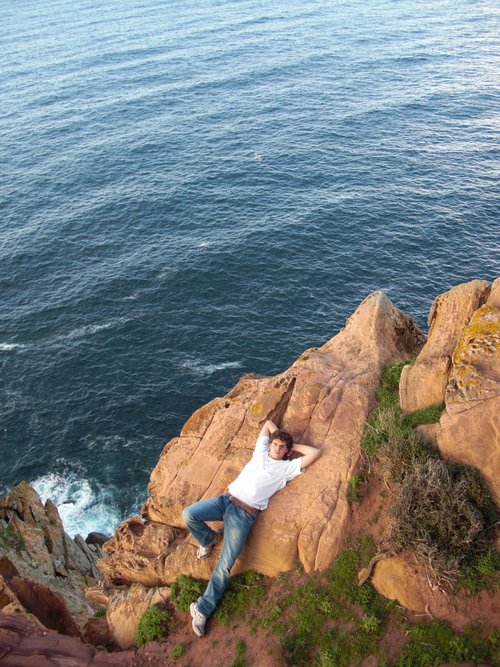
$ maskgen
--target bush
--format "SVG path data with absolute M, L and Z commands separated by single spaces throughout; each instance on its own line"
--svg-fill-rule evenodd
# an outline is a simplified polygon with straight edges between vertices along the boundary
M 206 582 L 200 581 L 185 575 L 180 575 L 172 585 L 170 598 L 174 607 L 177 611 L 188 612 L 191 603 L 196 601 L 203 593 L 206 587 Z
M 151 605 L 142 615 L 140 619 L 135 638 L 138 647 L 149 641 L 157 640 L 167 635 L 168 631 L 168 622 L 170 618 L 170 614 L 166 611 L 161 609 L 156 605 Z
M 102 617 L 106 615 L 106 609 L 105 607 L 101 607 L 95 611 L 94 616 L 95 617 L 97 618 Z
M 491 542 L 489 531 L 496 519 L 496 513 L 491 496 L 477 469 L 461 465 L 448 465 L 440 460 L 430 460 L 423 464 L 415 466 L 414 470 L 405 477 L 391 509 L 394 521 L 389 541 L 396 551 L 408 550 L 414 551 L 429 560 L 440 572 L 452 578 L 458 575 L 459 569 L 487 552 Z

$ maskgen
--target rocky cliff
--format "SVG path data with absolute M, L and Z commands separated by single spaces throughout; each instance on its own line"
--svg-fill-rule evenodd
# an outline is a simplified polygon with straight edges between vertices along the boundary
M 357 472 L 361 457 L 360 438 L 368 413 L 376 405 L 375 394 L 384 366 L 415 356 L 414 362 L 404 368 L 400 386 L 400 407 L 408 413 L 439 402 L 445 406 L 439 423 L 425 427 L 425 436 L 437 445 L 445 458 L 478 466 L 499 499 L 500 287 L 499 278 L 491 285 L 479 279 L 456 287 L 436 299 L 431 310 L 427 341 L 413 319 L 398 310 L 383 293 L 373 293 L 361 304 L 338 334 L 320 348 L 307 350 L 287 370 L 274 377 L 244 376 L 226 396 L 217 398 L 195 412 L 177 436 L 166 445 L 151 476 L 148 497 L 140 515 L 123 522 L 101 552 L 98 546 L 88 545 L 80 536 L 73 540 L 64 532 L 56 507 L 48 500 L 44 506 L 35 492 L 23 482 L 0 502 L 0 659 L 4 665 L 36 664 L 34 656 L 53 660 L 42 664 L 117 664 L 116 658 L 79 643 L 79 636 L 97 645 L 107 643 L 110 631 L 118 648 L 131 647 L 140 614 L 153 603 L 168 600 L 168 586 L 180 573 L 208 579 L 219 551 L 205 561 L 198 560 L 182 519 L 182 508 L 194 501 L 223 492 L 249 459 L 261 424 L 269 417 L 294 435 L 295 440 L 322 447 L 321 460 L 272 498 L 266 511 L 262 513 L 233 572 L 254 568 L 267 576 L 290 570 L 298 560 L 307 572 L 326 569 L 334 559 L 350 529 L 351 507 L 347 497 L 348 481 Z M 390 558 L 375 568 L 374 582 L 381 591 L 420 613 L 427 612 L 431 591 L 423 598 L 408 592 L 408 563 Z M 94 610 L 84 595 L 84 588 L 97 582 L 96 559 L 104 575 L 108 589 L 86 591 L 92 601 L 108 606 L 106 619 L 91 619 Z M 151 664 L 152 656 L 129 650 L 118 661 L 123 665 Z M 400 594 L 385 588 L 397 570 Z M 480 617 L 482 601 L 477 601 L 474 619 Z M 449 611 L 448 594 L 440 592 L 446 599 L 440 606 Z M 490 599 L 488 610 L 498 608 Z
M 236 566 L 236 571 L 252 568 L 268 575 L 290 570 L 298 559 L 307 572 L 324 569 L 336 556 L 348 526 L 347 481 L 357 469 L 361 453 L 360 438 L 367 414 L 375 404 L 375 394 L 383 367 L 417 353 L 423 345 L 424 336 L 414 320 L 397 309 L 384 294 L 377 292 L 368 297 L 348 320 L 343 330 L 320 348 L 306 350 L 288 370 L 274 377 L 245 376 L 225 397 L 216 399 L 199 409 L 186 423 L 180 435 L 166 445 L 152 474 L 148 489 L 150 495 L 142 510 L 142 518 L 134 517 L 123 523 L 104 548 L 109 557 L 99 565 L 111 582 L 126 584 L 139 583 L 149 586 L 169 584 L 181 573 L 209 579 L 218 551 L 206 562 L 196 559 L 194 542 L 187 538 L 181 512 L 185 506 L 200 499 L 222 493 L 249 459 L 260 427 L 268 417 L 293 434 L 295 441 L 322 446 L 322 459 L 270 500 L 268 509 L 259 515 L 251 536 Z
M 99 545 L 89 545 L 78 535 L 74 540 L 65 532 L 56 507 L 49 499 L 43 506 L 38 493 L 23 481 L 6 496 L 0 499 L 0 609 L 5 612 L 14 611 L 26 613 L 34 624 L 80 638 L 84 631 L 85 624 L 94 611 L 84 594 L 84 588 L 96 583 L 100 576 L 95 564 L 102 555 Z

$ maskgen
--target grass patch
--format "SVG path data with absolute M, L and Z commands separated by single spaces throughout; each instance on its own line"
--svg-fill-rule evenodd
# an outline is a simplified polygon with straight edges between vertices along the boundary
M 168 622 L 170 619 L 170 614 L 166 611 L 161 609 L 156 605 L 152 605 L 141 615 L 135 637 L 136 645 L 140 647 L 147 642 L 160 639 L 168 634 Z
M 180 642 L 175 644 L 172 654 L 173 659 L 178 659 L 184 656 L 184 655 L 186 651 L 186 647 L 184 643 Z
M 348 480 L 347 485 L 347 498 L 349 502 L 355 502 L 360 501 L 362 497 L 360 493 L 361 481 L 360 476 L 355 474 Z
M 404 416 L 404 421 L 409 427 L 414 428 L 419 425 L 435 423 L 439 421 L 445 406 L 444 403 L 437 404 L 426 407 Z
M 244 640 L 241 639 L 236 642 L 236 653 L 234 661 L 231 663 L 230 667 L 246 667 L 249 663 L 245 657 L 246 649 L 246 645 Z
M 357 582 L 357 573 L 361 567 L 366 566 L 376 551 L 376 545 L 372 538 L 366 536 L 340 553 L 338 557 L 323 577 L 311 576 L 305 583 L 284 599 L 278 609 L 282 607 L 290 609 L 285 622 L 281 620 L 274 624 L 274 629 L 280 638 L 282 649 L 286 663 L 292 665 L 336 665 L 343 667 L 359 664 L 363 658 L 377 651 L 377 641 L 381 636 L 385 618 L 394 604 L 380 597 L 369 582 L 359 586 Z
M 237 575 L 231 579 L 225 592 L 217 607 L 214 616 L 217 621 L 226 625 L 237 618 L 241 618 L 248 609 L 255 607 L 266 592 L 265 577 L 254 571 L 250 570 L 242 574 Z M 205 591 L 208 582 L 197 580 L 185 575 L 180 575 L 171 587 L 171 600 L 176 610 L 189 613 L 190 604 L 198 599 Z
M 188 612 L 191 603 L 195 602 L 203 593 L 206 587 L 207 583 L 185 575 L 180 575 L 172 585 L 170 598 L 174 607 L 177 611 Z
M 459 584 L 472 596 L 486 589 L 496 591 L 500 591 L 500 553 L 492 545 L 487 551 L 474 559 L 460 570 Z
M 443 622 L 435 622 L 415 625 L 410 627 L 408 631 L 409 640 L 403 647 L 401 655 L 395 663 L 395 667 L 435 667 L 446 662 L 452 664 L 466 662 L 499 664 L 500 631 L 496 630 L 487 638 L 480 638 L 471 630 L 461 635 L 457 635 Z
M 407 415 L 402 412 L 399 405 L 399 383 L 402 370 L 405 365 L 412 362 L 413 358 L 397 364 L 385 367 L 381 377 L 381 383 L 376 395 L 378 402 L 378 407 L 372 411 L 367 420 L 361 439 L 362 448 L 371 457 L 377 457 L 385 474 L 390 480 L 400 483 L 416 463 L 424 463 L 431 458 L 437 458 L 438 454 L 435 448 L 413 429 L 416 425 L 432 423 L 438 421 L 444 405 L 432 406 Z
M 266 592 L 266 588 L 265 584 L 266 578 L 255 571 L 251 570 L 244 573 L 239 574 L 232 578 L 215 612 L 215 618 L 221 623 L 227 625 L 234 619 L 243 617 L 246 611 L 257 606 Z

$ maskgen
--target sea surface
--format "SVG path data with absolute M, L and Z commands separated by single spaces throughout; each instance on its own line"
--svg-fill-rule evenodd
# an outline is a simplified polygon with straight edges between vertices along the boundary
M 1 494 L 24 478 L 57 504 L 69 533 L 111 532 L 122 519 L 138 511 L 147 494 L 147 481 L 162 449 L 197 407 L 229 390 L 243 373 L 274 374 L 286 369 L 305 348 L 322 344 L 339 330 L 356 307 L 371 291 L 382 290 L 424 327 L 432 300 L 455 284 L 477 277 L 491 280 L 500 273 L 499 233 L 500 7 L 491 0 L 286 0 L 185 0 L 19 0 L 0 3 L 0 420 Z

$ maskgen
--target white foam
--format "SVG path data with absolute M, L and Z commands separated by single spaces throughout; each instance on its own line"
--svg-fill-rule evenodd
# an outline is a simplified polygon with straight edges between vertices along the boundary
M 105 323 L 99 324 L 86 325 L 75 329 L 68 334 L 65 335 L 64 338 L 73 338 L 80 337 L 88 335 L 92 335 L 101 331 L 112 327 L 117 321 L 110 321 Z
M 113 504 L 112 493 L 100 487 L 93 485 L 86 479 L 79 477 L 75 472 L 67 472 L 63 473 L 49 473 L 35 480 L 31 484 L 39 494 L 44 503 L 49 498 L 57 507 L 66 532 L 73 537 L 77 534 L 81 534 L 84 538 L 91 532 L 99 532 L 109 535 L 113 533 L 121 518 L 117 509 Z
M 25 345 L 13 343 L 0 343 L 0 351 L 11 351 L 17 349 L 21 349 L 25 347 Z
M 218 371 L 233 368 L 238 368 L 242 366 L 242 362 L 238 361 L 228 362 L 223 362 L 218 364 L 214 363 L 205 363 L 201 360 L 189 359 L 180 363 L 181 367 L 201 376 L 205 376 L 210 375 Z

